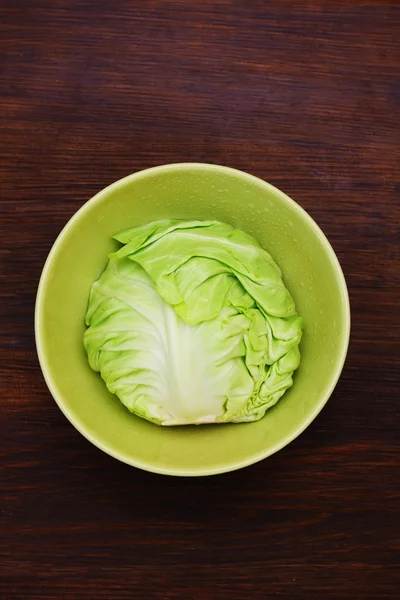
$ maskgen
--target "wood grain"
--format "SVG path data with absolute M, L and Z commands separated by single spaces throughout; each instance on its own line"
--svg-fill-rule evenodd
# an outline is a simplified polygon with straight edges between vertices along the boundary
M 397 1 L 303 0 L 172 1 L 2 0 L 1 119 L 1 337 L 0 341 L 1 429 L 0 598 L 7 599 L 52 599 L 229 600 L 282 598 L 372 600 L 399 597 L 399 376 L 400 202 L 399 198 L 400 8 Z M 63 417 L 46 388 L 36 358 L 33 327 L 35 292 L 43 263 L 55 238 L 70 216 L 99 189 L 125 175 L 148 166 L 177 161 L 204 161 L 238 167 L 270 181 L 295 198 L 320 224 L 336 250 L 348 281 L 352 308 L 352 338 L 344 373 L 327 407 L 305 433 L 282 452 L 248 469 L 222 476 L 192 480 L 149 475 L 119 463 L 91 446 Z

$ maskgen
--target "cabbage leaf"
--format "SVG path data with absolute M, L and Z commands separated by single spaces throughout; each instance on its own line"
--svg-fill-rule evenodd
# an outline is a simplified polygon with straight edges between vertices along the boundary
M 157 424 L 172 425 L 255 421 L 263 417 L 267 409 L 274 405 L 292 384 L 292 373 L 299 366 L 300 356 L 298 347 L 302 333 L 302 319 L 297 316 L 294 302 L 283 282 L 280 270 L 270 255 L 249 235 L 226 224 L 215 221 L 190 221 L 164 220 L 129 229 L 114 236 L 123 246 L 110 256 L 109 264 L 97 282 L 91 288 L 84 341 L 91 367 L 100 373 L 110 391 L 115 394 L 130 411 Z

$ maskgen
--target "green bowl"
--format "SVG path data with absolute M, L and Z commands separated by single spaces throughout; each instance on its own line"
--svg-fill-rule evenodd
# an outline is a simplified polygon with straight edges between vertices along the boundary
M 345 279 L 332 247 L 310 216 L 290 198 L 270 184 L 238 170 L 210 164 L 184 163 L 155 167 L 129 176 L 100 191 L 71 218 L 57 239 L 46 261 L 38 289 L 35 317 L 36 342 L 41 367 L 48 387 L 60 408 L 78 431 L 99 448 L 118 459 L 136 467 L 162 474 L 192 476 L 216 474 L 241 468 L 261 460 L 287 445 L 311 423 L 329 398 L 342 370 L 348 345 L 350 325 L 349 303 Z M 108 253 L 118 246 L 110 237 L 122 229 L 164 218 L 215 219 L 228 223 L 253 235 L 274 258 L 283 271 L 284 280 L 304 321 L 304 335 L 301 344 L 301 364 L 294 377 L 294 385 L 274 407 L 258 422 L 247 424 L 210 425 L 162 428 L 132 415 L 108 390 L 99 375 L 90 369 L 83 345 L 84 322 L 90 287 L 106 266 Z

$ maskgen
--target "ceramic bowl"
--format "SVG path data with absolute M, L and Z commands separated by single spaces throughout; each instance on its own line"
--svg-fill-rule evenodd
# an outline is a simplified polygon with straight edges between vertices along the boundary
M 266 182 L 238 170 L 210 164 L 183 163 L 157 167 L 138 172 L 112 184 L 93 197 L 71 218 L 58 237 L 46 261 L 38 289 L 35 319 L 36 342 L 41 367 L 48 387 L 59 407 L 74 426 L 97 447 L 116 458 L 138 468 L 170 475 L 193 476 L 216 474 L 241 468 L 266 458 L 289 443 L 312 422 L 329 398 L 342 370 L 349 340 L 350 316 L 348 296 L 344 277 L 335 253 L 321 230 L 307 213 L 285 194 Z M 301 364 L 294 377 L 294 385 L 261 421 L 248 424 L 160 427 L 132 415 L 107 389 L 99 375 L 90 369 L 83 345 L 84 322 L 90 287 L 106 266 L 108 253 L 118 246 L 110 237 L 123 229 L 164 218 L 215 219 L 228 223 L 254 236 L 273 257 L 281 268 L 285 282 L 304 321 L 304 334 L 301 344 Z

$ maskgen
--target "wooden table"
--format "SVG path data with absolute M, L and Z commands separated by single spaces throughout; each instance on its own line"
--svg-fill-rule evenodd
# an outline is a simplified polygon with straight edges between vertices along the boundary
M 400 182 L 398 147 L 400 4 L 386 0 L 221 1 L 105 0 L 6 0 L 2 3 L 1 140 L 1 428 L 0 599 L 268 600 L 272 598 L 339 600 L 397 598 L 399 575 L 399 411 L 399 264 Z M 234 166 L 268 180 L 296 199 L 319 223 L 336 249 L 348 282 L 352 308 L 352 338 L 345 370 L 328 405 L 304 434 L 284 450 L 257 465 L 227 475 L 195 479 L 168 478 L 143 472 L 119 463 L 95 448 L 73 429 L 55 405 L 42 378 L 35 351 L 33 321 L 35 294 L 43 263 L 57 234 L 78 208 L 99 189 L 125 175 L 153 165 L 184 161 L 203 161 Z

